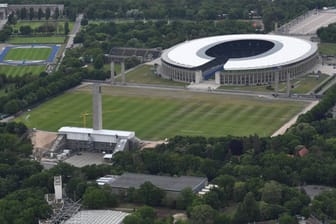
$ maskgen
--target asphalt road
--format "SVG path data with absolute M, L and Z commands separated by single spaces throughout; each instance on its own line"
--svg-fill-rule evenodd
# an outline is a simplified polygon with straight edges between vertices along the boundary
M 68 41 L 66 47 L 67 48 L 71 48 L 73 46 L 74 40 L 74 39 L 76 35 L 80 30 L 81 25 L 81 21 L 83 18 L 83 14 L 79 14 L 77 17 L 72 30 L 68 36 L 69 36 Z

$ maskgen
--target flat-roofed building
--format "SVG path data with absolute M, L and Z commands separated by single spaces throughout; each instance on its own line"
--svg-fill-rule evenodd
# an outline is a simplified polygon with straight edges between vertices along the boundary
M 127 189 L 132 188 L 138 189 L 140 186 L 146 182 L 151 182 L 152 184 L 166 192 L 167 197 L 176 198 L 184 188 L 191 188 L 194 193 L 198 193 L 200 191 L 206 186 L 208 182 L 207 178 L 203 177 L 187 176 L 164 176 L 144 174 L 130 173 L 125 173 L 118 177 L 113 176 L 113 181 L 107 181 L 107 184 L 111 186 L 114 193 L 121 194 L 126 193 Z
M 65 222 L 64 224 L 72 224 L 76 223 L 85 224 L 121 224 L 126 216 L 130 214 L 129 213 L 121 212 L 122 211 L 104 210 L 84 210 L 79 212 L 66 221 Z
M 108 130 L 105 129 L 95 130 L 91 128 L 67 127 L 63 127 L 58 130 L 58 134 L 64 136 L 65 141 L 63 147 L 64 148 L 70 149 L 74 151 L 95 151 L 100 152 L 111 153 L 116 150 L 121 151 L 129 147 L 130 141 L 135 137 L 135 133 L 130 131 Z

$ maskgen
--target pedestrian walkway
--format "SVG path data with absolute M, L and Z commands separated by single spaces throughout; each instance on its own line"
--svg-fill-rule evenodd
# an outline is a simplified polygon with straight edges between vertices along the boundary
M 192 83 L 186 87 L 189 89 L 208 91 L 211 92 L 221 86 L 219 85 L 221 84 L 216 84 L 215 81 L 211 80 L 209 81 L 204 81 L 200 83 Z

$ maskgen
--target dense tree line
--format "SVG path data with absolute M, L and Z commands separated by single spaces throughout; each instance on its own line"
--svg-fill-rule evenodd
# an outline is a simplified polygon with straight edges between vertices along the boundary
M 0 223 L 26 223 L 30 224 L 37 223 L 39 218 L 46 218 L 51 214 L 51 209 L 44 199 L 44 193 L 46 193 L 43 187 L 41 188 L 32 188 L 25 185 L 25 183 L 31 176 L 41 172 L 42 167 L 38 162 L 27 159 L 33 150 L 30 142 L 25 136 L 27 129 L 23 124 L 9 123 L 0 123 Z
M 332 24 L 331 24 L 326 27 L 322 27 L 317 30 L 317 34 L 319 38 L 320 38 L 322 42 L 336 43 L 336 24 L 334 23 Z
M 315 121 L 322 120 L 328 117 L 330 117 L 330 113 L 328 113 L 331 109 L 336 103 L 336 87 L 335 85 L 330 88 L 327 91 L 323 97 L 318 104 L 318 105 L 308 112 L 304 114 L 299 117 L 299 122 L 310 122 Z
M 44 1 L 40 0 L 26 1 L 11 0 L 7 2 L 13 4 L 36 3 L 57 3 L 65 5 L 65 15 L 73 20 L 77 12 L 84 12 L 88 19 L 103 19 L 103 20 L 116 18 L 137 19 L 155 19 L 164 20 L 173 19 L 204 20 L 215 20 L 227 18 L 232 19 L 250 19 L 256 17 L 262 17 L 267 31 L 272 29 L 275 22 L 283 23 L 309 10 L 316 8 L 320 9 L 325 6 L 332 6 L 336 4 L 335 0 L 298 0 L 294 1 L 288 0 L 275 1 L 263 0 L 245 0 L 241 1 L 227 0 L 184 0 L 180 1 L 174 0 L 162 0 L 158 1 L 144 0 L 103 1 L 103 0 L 93 1 L 87 0 L 81 1 L 77 0 L 73 1 L 60 0 L 54 1 Z M 18 18 L 22 17 L 26 19 L 48 17 L 47 14 L 37 13 L 32 14 L 30 8 L 22 12 L 18 12 Z
M 83 31 L 78 34 L 75 39 L 75 42 L 79 43 L 83 43 L 84 47 L 100 47 L 104 53 L 108 53 L 112 46 L 137 47 L 146 47 L 153 48 L 158 47 L 167 48 L 182 41 L 213 35 L 219 35 L 239 33 L 248 33 L 255 32 L 255 30 L 250 22 L 244 22 L 233 20 L 226 20 L 224 21 L 215 22 L 209 21 L 190 22 L 184 21 L 176 21 L 169 23 L 163 21 L 142 23 L 141 21 L 132 23 L 116 23 L 112 22 L 99 24 L 91 24 Z

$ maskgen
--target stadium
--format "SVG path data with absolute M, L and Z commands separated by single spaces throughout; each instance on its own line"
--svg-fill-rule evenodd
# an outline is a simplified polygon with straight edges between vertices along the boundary
M 277 81 L 284 81 L 288 78 L 292 79 L 304 73 L 313 67 L 318 62 L 318 51 L 317 44 L 312 42 L 292 37 L 275 35 L 249 34 L 244 34 L 240 35 L 227 35 L 207 37 L 184 42 L 172 47 L 164 52 L 161 57 L 161 65 L 157 72 L 164 78 L 176 81 L 190 83 L 199 83 L 204 80 L 215 79 L 216 84 L 227 85 L 263 85 L 273 83 Z

